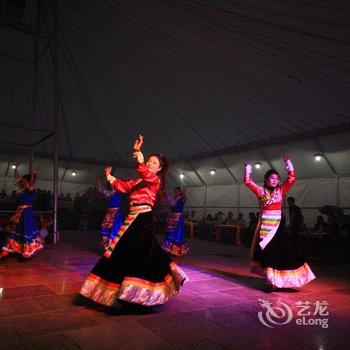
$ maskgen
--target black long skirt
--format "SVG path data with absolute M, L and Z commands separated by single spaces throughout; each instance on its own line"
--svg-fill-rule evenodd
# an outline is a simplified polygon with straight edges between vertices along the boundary
M 269 242 L 263 250 L 259 244 L 257 239 L 252 261 L 259 263 L 261 270 L 268 284 L 280 288 L 288 288 L 301 287 L 315 278 L 315 276 L 309 266 L 305 261 L 304 255 L 300 246 L 292 240 L 285 230 L 285 220 L 282 219 L 276 233 L 270 242 Z M 256 235 L 259 231 L 258 229 Z
M 161 248 L 153 232 L 152 211 L 137 213 L 131 211 L 126 218 L 117 235 L 107 250 L 94 267 L 83 284 L 80 293 L 84 296 L 104 305 L 113 306 L 120 300 L 148 306 L 162 304 L 166 302 L 179 291 L 181 285 L 187 280 L 187 276 L 180 268 Z

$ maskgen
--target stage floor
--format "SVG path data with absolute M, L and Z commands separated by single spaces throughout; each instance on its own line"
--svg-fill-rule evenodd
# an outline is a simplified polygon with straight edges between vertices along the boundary
M 48 246 L 30 261 L 20 262 L 12 257 L 0 262 L 0 349 L 169 349 L 325 349 L 350 349 L 350 293 L 349 264 L 339 264 L 329 261 L 311 261 L 311 267 L 318 278 L 300 290 L 268 293 L 261 278 L 250 273 L 248 269 L 248 248 L 194 239 L 190 241 L 190 252 L 188 256 L 177 260 L 190 278 L 179 294 L 164 306 L 152 309 L 124 308 L 110 310 L 90 303 L 77 297 L 77 293 L 82 282 L 98 258 L 95 232 L 63 231 L 63 242 L 53 246 Z M 271 302 L 269 311 L 260 304 Z

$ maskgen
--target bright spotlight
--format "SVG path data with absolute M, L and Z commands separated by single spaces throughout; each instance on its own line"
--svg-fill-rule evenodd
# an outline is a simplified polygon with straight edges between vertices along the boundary
M 314 155 L 314 159 L 318 162 L 322 160 L 322 154 L 318 153 Z

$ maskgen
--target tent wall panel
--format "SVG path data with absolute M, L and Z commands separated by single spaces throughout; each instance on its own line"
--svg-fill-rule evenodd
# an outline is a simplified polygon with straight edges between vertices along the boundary
M 316 217 L 320 214 L 318 208 L 326 204 L 337 205 L 337 178 L 322 178 L 318 179 L 299 180 L 292 189 L 288 192 L 287 196 L 295 196 L 297 205 L 301 207 L 303 212 L 305 223 L 307 227 L 311 227 L 315 224 Z M 220 210 L 227 214 L 228 211 L 233 211 L 235 218 L 239 212 L 244 214 L 244 218 L 248 223 L 248 212 L 258 212 L 259 209 L 256 196 L 243 184 L 237 185 L 207 186 L 207 210 L 202 212 L 214 214 Z M 201 201 L 205 202 L 205 186 L 201 187 L 187 188 L 188 201 L 186 205 L 188 211 L 197 206 L 202 206 Z M 339 178 L 339 206 L 349 206 L 350 178 Z M 288 224 L 289 220 L 288 208 L 285 203 L 285 212 Z
M 226 185 L 222 186 L 208 186 L 207 193 L 207 206 L 209 207 L 213 206 L 213 207 L 217 206 L 228 207 L 237 206 L 238 194 L 238 185 Z
M 292 196 L 296 198 L 296 202 L 298 206 L 305 207 L 319 207 L 326 204 L 337 205 L 337 198 L 336 178 L 325 178 L 323 179 L 316 179 L 302 180 L 298 181 L 292 189 L 288 192 L 287 196 Z
M 187 201 L 186 205 L 189 206 L 196 206 L 203 207 L 205 204 L 205 187 L 188 187 L 186 191 L 187 197 Z
M 338 184 L 339 202 L 339 206 L 344 207 L 350 207 L 350 176 L 348 177 L 343 177 L 338 179 Z

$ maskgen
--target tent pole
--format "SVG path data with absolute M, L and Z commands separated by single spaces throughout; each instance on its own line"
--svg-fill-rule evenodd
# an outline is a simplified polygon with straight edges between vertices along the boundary
M 205 185 L 205 189 L 204 202 L 204 218 L 208 217 L 207 216 L 207 212 L 208 200 L 208 187 L 209 186 Z
M 237 199 L 237 217 L 238 217 L 240 209 L 240 198 L 241 184 L 238 183 Z
M 33 71 L 33 79 L 32 100 L 31 123 L 31 127 L 35 128 L 36 122 L 37 107 L 38 87 L 38 58 L 39 40 L 39 36 L 36 35 L 34 44 Z M 29 153 L 29 173 L 31 173 L 33 168 L 34 149 L 31 145 Z M 37 4 L 36 21 L 36 28 L 39 28 L 40 18 L 40 3 L 39 0 Z M 30 131 L 30 145 L 33 141 L 33 135 Z
M 339 198 L 340 196 L 340 192 L 339 179 L 339 175 L 335 175 L 336 183 L 336 204 L 339 208 L 340 202 Z
M 53 176 L 54 180 L 54 227 L 54 244 L 56 244 L 59 240 L 58 228 L 57 224 L 58 202 L 58 145 L 59 137 L 58 133 L 59 125 L 59 77 L 58 36 L 58 0 L 54 0 L 53 17 L 54 24 L 53 37 L 53 107 L 54 129 L 54 172 Z
M 29 156 L 29 174 L 31 174 L 33 167 L 33 165 L 34 151 L 33 147 L 30 147 Z
M 207 207 L 208 203 L 207 192 L 208 194 L 207 187 L 208 187 L 204 180 L 200 175 L 197 170 L 192 167 L 191 164 L 188 164 L 188 165 L 192 170 L 198 178 L 202 184 L 204 187 L 205 185 L 205 190 L 204 207 L 204 217 L 206 217 L 207 213 Z

